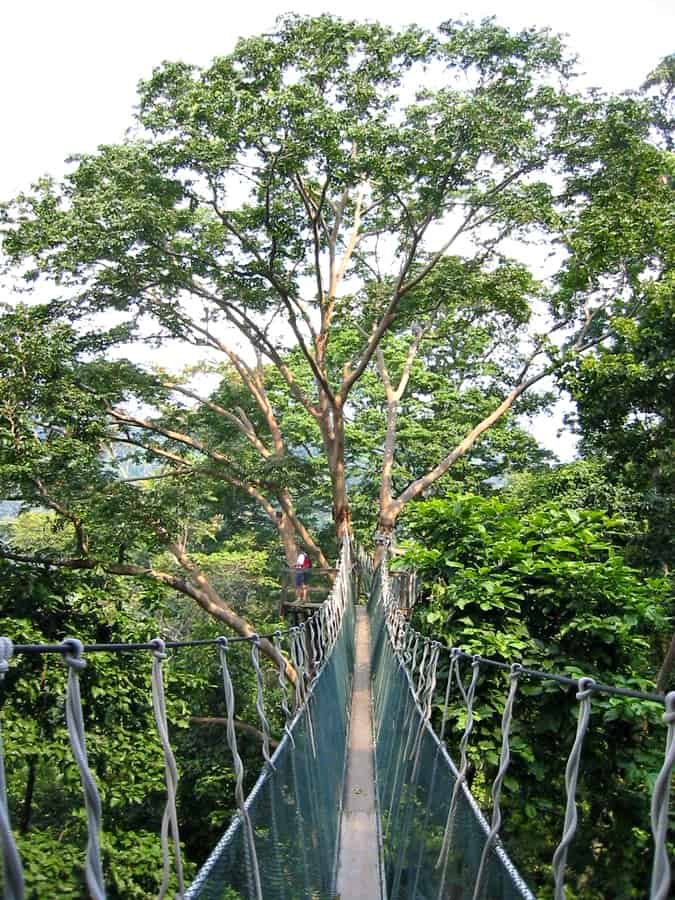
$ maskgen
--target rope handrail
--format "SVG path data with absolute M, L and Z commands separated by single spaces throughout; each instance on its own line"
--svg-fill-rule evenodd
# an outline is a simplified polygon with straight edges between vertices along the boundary
M 486 840 L 473 884 L 473 899 L 478 900 L 482 895 L 489 851 L 499 845 L 498 830 L 501 819 L 499 795 L 510 757 L 509 736 L 517 680 L 527 677 L 575 688 L 579 709 L 576 737 L 568 757 L 565 775 L 566 805 L 563 834 L 553 856 L 552 867 L 555 900 L 565 900 L 564 880 L 568 848 L 574 839 L 577 828 L 576 790 L 584 737 L 588 728 L 590 713 L 590 698 L 593 693 L 629 698 L 665 706 L 663 720 L 668 727 L 664 762 L 652 792 L 652 830 L 654 842 L 654 856 L 650 900 L 664 900 L 669 894 L 671 875 L 666 843 L 671 775 L 675 765 L 675 691 L 668 694 L 644 691 L 600 682 L 585 675 L 575 678 L 556 672 L 547 672 L 525 666 L 518 662 L 504 662 L 468 652 L 460 647 L 443 647 L 449 659 L 449 670 L 441 728 L 441 739 L 446 726 L 449 694 L 453 671 L 465 706 L 466 724 L 460 747 L 462 759 L 456 775 L 441 851 L 437 863 L 442 869 L 439 899 L 442 895 L 459 787 L 465 777 L 466 761 L 466 746 L 471 727 L 475 680 L 481 665 L 508 672 L 511 682 L 502 720 L 502 746 L 499 768 L 492 787 L 493 813 L 491 828 L 485 824 Z M 420 643 L 437 643 L 411 626 L 399 605 L 399 599 L 391 589 L 386 548 L 379 569 L 382 588 L 379 602 L 383 612 L 383 621 L 393 653 L 408 676 L 412 696 L 416 703 L 423 672 L 416 673 L 417 649 Z M 467 691 L 458 676 L 457 665 L 460 660 L 470 661 L 474 671 L 474 677 Z
M 547 672 L 527 667 L 516 661 L 508 663 L 471 653 L 454 646 L 441 645 L 442 650 L 446 651 L 449 657 L 454 653 L 457 658 L 472 661 L 477 660 L 481 666 L 486 666 L 500 669 L 508 672 L 514 664 L 521 666 L 519 671 L 522 676 L 528 676 L 541 680 L 550 680 L 569 687 L 578 688 L 579 679 L 553 672 Z M 642 700 L 663 705 L 666 700 L 667 694 L 655 692 L 649 692 L 607 684 L 602 682 L 593 681 L 587 689 L 593 692 Z M 422 640 L 433 640 L 406 623 L 406 631 L 412 632 L 411 642 L 416 637 Z
M 161 823 L 162 869 L 158 898 L 166 897 L 170 888 L 170 842 L 173 846 L 173 864 L 179 898 L 185 895 L 176 799 L 178 771 L 169 740 L 162 663 L 168 651 L 195 648 L 215 650 L 220 661 L 228 719 L 227 737 L 237 777 L 236 800 L 240 816 L 246 824 L 246 803 L 243 793 L 243 766 L 237 750 L 234 732 L 234 689 L 227 669 L 226 648 L 235 644 L 250 648 L 250 662 L 256 681 L 256 711 L 262 727 L 264 773 L 275 773 L 275 756 L 271 754 L 269 721 L 265 710 L 264 679 L 259 654 L 262 640 L 271 641 L 280 657 L 274 664 L 281 692 L 281 708 L 284 718 L 284 736 L 291 749 L 295 747 L 294 726 L 303 714 L 308 723 L 313 758 L 318 757 L 310 707 L 317 678 L 325 667 L 340 634 L 345 611 L 350 601 L 353 566 L 349 541 L 344 541 L 335 580 L 324 603 L 300 625 L 259 633 L 187 640 L 164 640 L 156 637 L 146 641 L 93 642 L 86 644 L 75 638 L 66 638 L 59 643 L 13 643 L 7 638 L 0 638 L 0 648 L 3 652 L 2 676 L 9 668 L 9 656 L 60 655 L 69 668 L 66 709 L 70 742 L 80 770 L 87 817 L 87 847 L 85 859 L 85 876 L 90 895 L 100 900 L 105 898 L 100 842 L 102 810 L 95 777 L 88 767 L 84 721 L 79 692 L 79 669 L 85 665 L 84 654 L 103 653 L 124 654 L 129 652 L 152 653 L 151 689 L 153 710 L 164 758 L 166 801 Z M 0 852 L 9 900 L 21 900 L 24 891 L 22 865 L 14 846 L 3 790 L 0 805 Z M 248 824 L 247 866 L 253 892 L 260 898 L 261 875 L 256 859 L 255 844 L 260 838 Z M 283 663 L 285 658 L 292 658 L 299 677 L 290 680 Z M 286 692 L 291 680 L 296 693 L 294 709 L 290 710 Z M 0 765 L 4 761 L 0 743 Z M 281 861 L 278 857 L 277 868 L 281 873 Z
M 155 639 L 147 642 L 118 642 L 83 644 L 82 649 L 84 653 L 150 651 L 156 649 Z M 14 655 L 49 654 L 67 653 L 69 649 L 68 645 L 63 642 L 58 644 L 13 644 Z M 211 647 L 219 645 L 220 636 L 212 638 L 178 641 L 164 640 L 165 649 L 178 649 L 198 647 Z M 253 643 L 257 640 L 272 640 L 277 635 L 281 636 L 290 634 L 291 628 L 286 629 L 278 629 L 270 633 L 260 634 L 255 633 L 248 636 L 236 635 L 227 637 L 230 643 L 242 642 Z
M 665 694 L 644 691 L 611 685 L 595 681 L 590 688 L 591 691 L 614 696 L 619 696 L 663 704 L 666 698 Z M 83 644 L 83 653 L 152 651 L 156 645 L 150 642 L 144 642 Z M 67 644 L 14 644 L 14 655 L 53 654 L 66 654 L 69 649 Z M 546 672 L 523 666 L 520 674 L 542 680 L 550 680 L 569 687 L 577 687 L 578 679 L 552 672 Z M 164 641 L 166 649 L 179 649 L 217 646 L 219 637 L 206 639 L 179 641 Z M 276 635 L 289 635 L 293 630 L 289 628 L 259 635 L 227 637 L 229 642 L 253 643 L 257 640 L 273 640 Z M 481 665 L 497 668 L 508 671 L 513 663 L 506 663 L 486 657 L 478 656 Z M 441 645 L 442 650 L 449 652 L 456 651 L 459 658 L 473 660 L 476 655 L 467 652 L 459 648 Z

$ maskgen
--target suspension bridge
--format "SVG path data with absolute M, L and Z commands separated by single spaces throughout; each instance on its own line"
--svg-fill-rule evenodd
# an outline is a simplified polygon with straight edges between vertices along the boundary
M 330 596 L 305 622 L 270 635 L 200 641 L 85 646 L 71 637 L 56 645 L 16 645 L 0 637 L 0 680 L 9 668 L 11 658 L 26 653 L 61 653 L 68 667 L 66 720 L 71 748 L 80 773 L 88 827 L 87 846 L 83 850 L 87 889 L 94 900 L 106 897 L 100 845 L 101 807 L 96 781 L 89 766 L 78 676 L 90 653 L 144 650 L 151 653 L 153 710 L 164 754 L 166 802 L 161 828 L 163 868 L 159 900 L 168 895 L 172 872 L 181 900 L 259 900 L 263 898 L 341 900 L 504 900 L 533 898 L 525 873 L 517 871 L 500 839 L 502 786 L 510 765 L 510 737 L 518 686 L 526 679 L 552 680 L 577 689 L 578 713 L 576 736 L 565 769 L 566 798 L 561 798 L 561 834 L 551 864 L 554 900 L 564 900 L 567 853 L 574 840 L 578 821 L 576 791 L 593 694 L 604 693 L 652 701 L 664 707 L 665 755 L 652 792 L 651 817 L 653 860 L 650 883 L 644 890 L 651 900 L 666 900 L 670 895 L 671 872 L 667 846 L 671 778 L 675 762 L 675 691 L 663 697 L 531 669 L 467 654 L 459 648 L 448 648 L 414 631 L 403 614 L 400 583 L 389 575 L 386 557 L 374 571 L 370 558 L 344 541 Z M 227 717 L 227 741 L 232 758 L 238 814 L 190 885 L 185 885 L 176 800 L 178 771 L 171 747 L 165 707 L 163 665 L 168 649 L 212 642 L 219 655 Z M 491 791 L 491 818 L 486 820 L 468 787 L 468 761 L 479 674 L 488 666 L 505 670 L 508 676 L 501 731 L 501 755 Z M 235 688 L 227 665 L 230 644 L 242 640 L 250 644 L 264 764 L 251 794 L 244 798 L 244 772 L 235 729 Z M 0 733 L 0 843 L 5 900 L 24 900 L 24 874 L 11 827 Z M 259 649 L 263 637 L 276 647 L 285 733 L 272 754 Z M 465 707 L 463 732 L 452 758 L 445 744 L 452 691 Z M 440 663 L 448 668 L 440 728 L 431 728 Z M 357 605 L 357 573 L 369 599 L 366 607 Z M 291 661 L 297 677 L 288 681 L 286 659 Z

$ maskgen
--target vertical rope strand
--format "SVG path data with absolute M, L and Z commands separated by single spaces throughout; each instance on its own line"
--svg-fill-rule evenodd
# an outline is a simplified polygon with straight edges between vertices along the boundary
M 264 700 L 264 684 L 259 655 L 260 641 L 258 634 L 253 634 L 251 641 L 251 660 L 255 672 L 256 682 L 256 709 L 261 726 L 263 737 L 262 753 L 267 764 L 274 770 L 270 752 L 270 728 L 268 720 L 266 716 Z
M 163 672 L 163 662 L 166 657 L 165 643 L 162 639 L 157 638 L 150 642 L 154 645 L 152 667 L 152 701 L 154 716 L 164 755 L 165 777 L 167 796 L 162 822 L 163 875 L 158 900 L 162 900 L 168 889 L 170 866 L 170 858 L 167 831 L 171 832 L 174 856 L 174 866 L 178 884 L 178 897 L 182 898 L 185 890 L 176 801 L 176 797 L 179 778 L 176 762 L 170 743 L 166 707 Z
M 227 724 L 226 729 L 228 745 L 232 756 L 235 774 L 235 797 L 245 834 L 247 851 L 247 859 L 250 863 L 252 888 L 250 892 L 255 900 L 263 900 L 261 882 L 255 845 L 255 839 L 252 824 L 245 803 L 243 790 L 244 768 L 238 749 L 234 724 L 235 704 L 233 685 L 227 662 L 228 643 L 226 637 L 220 637 L 219 642 L 219 652 L 222 674 L 227 717 Z
M 22 864 L 12 832 L 10 819 L 6 785 L 4 762 L 4 749 L 0 722 L 0 845 L 2 852 L 2 868 L 5 900 L 23 900 L 25 889 Z M 4 681 L 5 675 L 9 668 L 9 660 L 13 654 L 13 645 L 11 639 L 4 637 L 0 637 L 0 684 Z
M 439 742 L 435 752 L 422 829 L 424 835 L 427 831 L 431 812 L 431 808 L 439 766 L 439 758 L 441 754 L 441 746 L 444 746 L 444 738 L 448 715 L 448 708 L 451 689 L 454 675 L 454 671 L 458 661 L 460 651 L 456 648 L 450 648 L 450 661 L 446 685 L 441 723 L 439 734 Z M 416 897 L 421 867 L 425 849 L 424 842 L 420 841 L 417 862 L 415 868 L 415 877 L 411 897 Z M 429 699 L 433 702 L 433 690 Z
M 666 694 L 665 703 L 665 712 L 662 719 L 667 725 L 666 745 L 664 763 L 655 781 L 651 804 L 651 825 L 654 842 L 654 858 L 651 885 L 650 900 L 667 900 L 671 881 L 671 870 L 667 847 L 670 793 L 672 772 L 675 765 L 675 691 Z
M 64 650 L 64 659 L 68 667 L 68 675 L 66 695 L 66 721 L 69 739 L 74 758 L 79 769 L 83 790 L 88 828 L 88 835 L 85 864 L 85 877 L 92 900 L 105 900 L 106 894 L 101 862 L 100 839 L 102 814 L 100 798 L 95 780 L 89 768 L 79 682 L 79 672 L 86 667 L 86 661 L 83 657 L 83 644 L 75 638 L 67 638 L 62 642 Z
M 510 761 L 510 732 L 513 713 L 513 707 L 518 686 L 518 682 L 522 669 L 521 664 L 513 664 L 509 674 L 510 684 L 501 722 L 502 740 L 499 767 L 492 786 L 492 794 L 493 806 L 490 831 L 485 841 L 478 870 L 476 876 L 473 895 L 473 900 L 479 900 L 487 859 L 502 822 L 500 803 L 501 789 Z
M 296 744 L 291 730 L 289 724 L 292 714 L 288 704 L 288 695 L 287 690 L 288 680 L 286 676 L 286 668 L 285 661 L 283 657 L 281 642 L 281 631 L 277 630 L 273 637 L 273 642 L 278 654 L 279 659 L 278 676 L 278 682 L 280 690 L 280 704 L 284 719 L 284 730 L 290 741 L 293 748 Z
M 444 896 L 445 881 L 454 828 L 454 821 L 461 788 L 465 781 L 468 764 L 467 748 L 473 727 L 473 706 L 480 665 L 480 657 L 474 656 L 472 662 L 472 675 L 469 687 L 465 692 L 460 676 L 456 667 L 457 681 L 466 703 L 466 720 L 465 729 L 460 744 L 460 767 L 453 788 L 441 850 L 436 866 L 442 867 L 438 896 L 439 900 Z
M 429 642 L 430 651 L 428 655 L 427 670 L 423 680 L 421 672 L 418 687 L 417 709 L 419 717 L 419 722 L 412 751 L 413 764 L 407 787 L 413 789 L 407 791 L 405 818 L 401 835 L 400 848 L 396 864 L 391 893 L 391 898 L 398 898 L 404 864 L 407 860 L 407 847 L 409 834 L 416 802 L 415 790 L 416 791 L 420 768 L 422 742 L 426 728 L 431 716 L 432 703 L 436 682 L 436 672 L 440 646 L 438 642 Z M 426 645 L 424 659 L 427 657 Z
M 554 896 L 555 900 L 565 900 L 564 880 L 568 849 L 575 835 L 578 820 L 576 802 L 576 792 L 583 742 L 588 726 L 590 715 L 590 686 L 594 683 L 592 678 L 581 677 L 578 683 L 578 691 L 575 698 L 579 701 L 579 710 L 576 737 L 567 762 L 565 776 L 565 783 L 567 800 L 563 830 L 563 835 L 559 844 L 555 851 L 552 864 L 555 888 Z

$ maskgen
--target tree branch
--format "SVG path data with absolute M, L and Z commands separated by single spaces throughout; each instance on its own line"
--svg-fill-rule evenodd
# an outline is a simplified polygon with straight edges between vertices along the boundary
M 247 736 L 255 739 L 261 743 L 265 741 L 265 736 L 262 731 L 247 723 L 234 718 L 234 724 L 235 730 L 239 731 Z M 229 720 L 224 717 L 214 717 L 190 716 L 189 720 L 191 724 L 208 727 L 215 726 L 227 726 Z M 279 741 L 271 736 L 269 739 L 270 746 L 274 751 L 279 745 Z

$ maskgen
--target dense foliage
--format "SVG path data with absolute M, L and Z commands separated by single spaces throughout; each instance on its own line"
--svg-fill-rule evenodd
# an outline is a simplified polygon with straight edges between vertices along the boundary
M 426 587 L 414 621 L 421 630 L 469 652 L 507 662 L 519 661 L 531 668 L 652 691 L 660 660 L 655 656 L 653 638 L 668 631 L 672 602 L 666 578 L 645 578 L 625 562 L 620 549 L 624 524 L 600 511 L 541 502 L 524 511 L 517 503 L 459 494 L 451 499 L 426 501 L 411 508 L 406 521 L 415 541 L 403 557 L 404 564 L 415 566 Z M 642 897 L 649 870 L 649 790 L 663 758 L 659 706 L 646 702 L 594 696 L 591 731 L 585 745 L 579 789 L 580 827 L 570 854 L 569 897 L 606 898 L 608 883 L 616 897 Z M 504 838 L 516 861 L 544 898 L 550 895 L 550 861 L 560 836 L 564 802 L 564 766 L 575 731 L 574 692 L 553 683 L 521 678 L 511 742 L 512 762 L 505 786 Z M 470 747 L 473 791 L 489 807 L 489 790 L 499 756 L 501 716 L 507 687 L 505 677 L 485 669 L 478 686 L 475 729 Z M 454 701 L 451 711 L 455 749 L 464 725 L 463 704 Z
M 391 536 L 401 518 L 413 542 L 404 562 L 418 568 L 424 586 L 417 625 L 472 652 L 638 687 L 673 683 L 672 593 L 665 577 L 672 566 L 673 460 L 673 56 L 656 67 L 641 90 L 617 96 L 574 92 L 574 64 L 562 42 L 550 32 L 450 20 L 431 31 L 290 15 L 266 35 L 246 38 L 206 68 L 166 61 L 141 83 L 134 127 L 123 142 L 74 157 L 61 183 L 46 177 L 0 208 L 2 268 L 29 296 L 0 307 L 0 378 L 0 595 L 3 626 L 16 640 L 57 641 L 69 633 L 96 640 L 251 633 L 275 622 L 274 585 L 301 548 L 327 566 L 343 534 Z M 103 789 L 105 862 L 112 897 L 151 896 L 157 887 L 162 772 L 148 706 L 148 659 L 101 656 L 82 676 L 90 750 Z M 15 664 L 2 690 L 12 808 L 35 897 L 57 882 L 63 896 L 80 896 L 83 819 L 63 728 L 63 665 L 30 657 Z M 647 786 L 657 764 L 652 707 L 597 698 L 581 788 L 583 825 L 570 859 L 576 897 L 632 896 L 646 879 Z M 574 699 L 555 686 L 527 681 L 521 685 L 505 834 L 525 875 L 542 885 L 559 832 L 562 763 L 574 726 Z M 169 665 L 170 719 L 183 779 L 179 798 L 183 839 L 191 867 L 201 861 L 231 812 L 232 773 L 221 734 L 222 701 L 215 659 L 178 654 Z M 571 393 L 583 459 L 560 467 L 516 418 L 548 409 L 561 386 Z M 471 779 L 482 802 L 496 761 L 504 683 L 484 675 Z M 243 718 L 255 723 L 250 668 L 233 653 Z M 263 639 L 268 665 L 294 667 Z M 249 737 L 245 750 L 255 772 L 260 750 Z M 48 303 L 29 295 L 37 281 Z
M 156 897 L 162 877 L 160 826 L 165 799 L 164 762 L 151 705 L 150 677 L 151 657 L 149 653 L 91 654 L 80 678 L 89 760 L 99 786 L 103 808 L 102 862 L 109 896 L 118 899 Z M 26 873 L 27 898 L 84 896 L 83 866 L 87 832 L 80 778 L 68 743 L 64 708 L 66 668 L 57 655 L 16 657 L 0 689 L 10 811 Z M 141 585 L 120 585 L 102 574 L 56 573 L 3 562 L 0 567 L 3 587 L 0 603 L 4 634 L 10 634 L 16 643 L 55 643 L 72 634 L 87 642 L 147 641 L 159 633 L 179 639 L 186 631 L 195 637 L 215 636 L 215 627 L 160 590 Z M 179 811 L 187 878 L 205 858 L 228 823 L 234 809 L 232 767 L 222 724 L 225 708 L 216 652 L 212 647 L 173 652 L 164 667 L 171 737 L 180 772 Z M 255 689 L 247 653 L 232 646 L 230 664 L 237 686 L 237 716 L 256 724 Z M 257 775 L 261 759 L 259 741 L 244 734 L 239 737 L 249 786 Z M 253 571 L 240 565 L 239 580 L 247 574 L 249 605 L 256 585 Z M 269 695 L 271 723 L 278 729 L 273 690 Z M 226 578 L 225 550 L 220 556 Z M 264 621 L 264 608 L 257 611 Z

